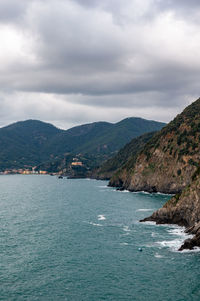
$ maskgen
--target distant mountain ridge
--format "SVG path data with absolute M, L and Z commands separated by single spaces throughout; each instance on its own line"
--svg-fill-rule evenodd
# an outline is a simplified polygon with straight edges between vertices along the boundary
M 115 124 L 104 122 L 96 122 L 89 124 L 80 125 L 67 130 L 61 130 L 50 124 L 37 120 L 29 120 L 17 122 L 2 128 L 0 128 L 0 170 L 3 170 L 11 168 L 20 168 L 26 166 L 35 166 L 50 160 L 55 160 L 67 153 L 76 154 L 81 153 L 96 157 L 99 163 L 108 158 L 122 147 L 133 138 L 149 131 L 156 131 L 162 128 L 165 124 L 160 122 L 145 120 L 146 119 L 132 117 L 123 120 Z

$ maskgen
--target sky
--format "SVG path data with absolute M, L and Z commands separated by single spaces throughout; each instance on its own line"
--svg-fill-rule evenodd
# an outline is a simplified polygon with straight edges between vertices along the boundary
M 189 104 L 199 98 L 200 68 L 200 0 L 194 0 L 47 0 L 0 0 L 0 127 L 20 120 L 37 119 L 52 123 L 58 127 L 66 129 L 77 125 L 101 120 L 115 122 L 127 117 L 133 116 L 167 122 L 171 120 Z

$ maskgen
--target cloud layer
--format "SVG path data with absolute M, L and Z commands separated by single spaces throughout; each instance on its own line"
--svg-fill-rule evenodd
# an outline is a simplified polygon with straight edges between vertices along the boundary
M 0 51 L 1 68 L 0 79 L 0 95 L 1 115 L 0 126 L 13 121 L 30 118 L 36 118 L 48 121 L 65 128 L 77 124 L 99 120 L 116 121 L 128 116 L 140 116 L 145 118 L 168 121 L 172 118 L 184 107 L 199 96 L 200 64 L 199 1 L 176 0 L 176 2 L 168 0 L 104 0 L 100 1 L 92 0 L 20 0 L 1 0 L 0 7 L 0 36 L 2 44 Z

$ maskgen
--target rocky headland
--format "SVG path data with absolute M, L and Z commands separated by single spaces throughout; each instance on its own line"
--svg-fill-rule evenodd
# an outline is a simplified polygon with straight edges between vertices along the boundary
M 159 224 L 177 224 L 186 227 L 186 232 L 193 234 L 193 238 L 185 241 L 180 250 L 186 249 L 191 249 L 196 246 L 200 246 L 200 98 L 188 107 L 171 122 L 160 131 L 153 136 L 153 137 L 144 147 L 134 159 L 131 164 L 124 164 L 112 177 L 108 185 L 122 189 L 126 189 L 130 191 L 137 191 L 158 192 L 176 194 L 165 205 L 151 216 L 142 221 L 153 221 Z
M 194 175 L 192 181 L 181 193 L 177 194 L 173 197 L 160 209 L 155 212 L 150 216 L 140 222 L 150 221 L 154 221 L 158 224 L 177 224 L 181 226 L 186 226 L 186 232 L 194 235 L 194 237 L 185 241 L 183 245 L 181 246 L 180 250 L 187 249 L 192 249 L 196 246 L 200 247 L 200 167 Z

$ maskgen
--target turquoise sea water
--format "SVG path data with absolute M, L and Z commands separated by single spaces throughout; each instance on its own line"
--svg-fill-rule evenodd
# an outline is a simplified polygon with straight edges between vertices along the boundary
M 59 300 L 86 301 L 114 300 L 181 301 L 200 300 L 200 252 L 194 252 L 180 253 L 176 251 L 185 237 L 182 229 L 174 226 L 158 226 L 146 223 L 138 223 L 139 219 L 146 217 L 163 204 L 170 197 L 165 195 L 139 193 L 119 192 L 107 187 L 107 182 L 91 180 L 70 180 L 47 176 L 30 176 L 14 175 L 12 176 L 0 176 L 0 300 Z M 142 253 L 137 249 L 142 248 Z

